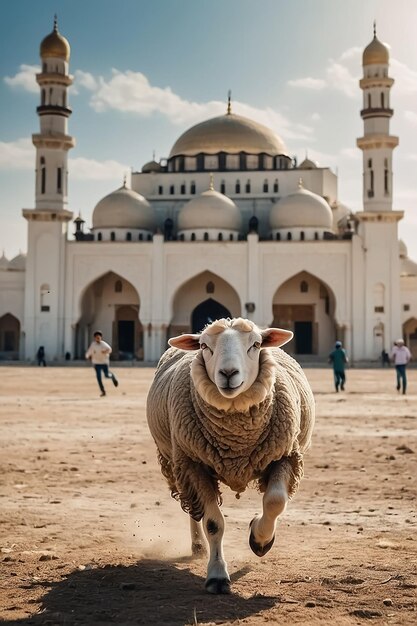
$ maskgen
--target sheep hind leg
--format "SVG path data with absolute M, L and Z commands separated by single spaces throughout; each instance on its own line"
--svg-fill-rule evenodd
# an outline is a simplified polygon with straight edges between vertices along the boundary
M 263 511 L 262 516 L 256 515 L 250 523 L 250 529 L 249 544 L 253 552 L 260 557 L 265 555 L 271 548 L 275 539 L 275 533 L 278 516 L 284 512 L 289 498 L 289 489 L 293 476 L 292 463 L 286 458 L 278 462 L 275 462 L 270 469 L 266 487 L 263 498 Z
M 208 593 L 217 594 L 226 594 L 230 593 L 230 578 L 227 570 L 227 566 L 223 552 L 224 518 L 216 501 L 214 500 L 206 504 L 203 519 L 203 526 L 209 546 L 209 560 L 207 570 L 207 576 L 205 584 L 205 588 Z
M 205 556 L 207 551 L 206 548 L 204 535 L 202 529 L 201 522 L 196 521 L 190 517 L 191 546 L 192 552 L 193 557 L 198 558 Z

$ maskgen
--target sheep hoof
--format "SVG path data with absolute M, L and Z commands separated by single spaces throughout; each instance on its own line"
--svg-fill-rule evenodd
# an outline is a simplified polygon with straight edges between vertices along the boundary
M 205 583 L 205 588 L 208 593 L 215 594 L 231 594 L 230 580 L 227 578 L 209 578 Z
M 206 555 L 207 552 L 205 546 L 201 543 L 193 543 L 192 546 L 192 556 L 196 558 L 201 558 Z
M 274 543 L 275 539 L 275 534 L 272 538 L 268 544 L 262 545 L 256 541 L 252 532 L 251 531 L 249 538 L 249 543 L 250 547 L 255 554 L 260 557 L 264 556 L 270 550 Z

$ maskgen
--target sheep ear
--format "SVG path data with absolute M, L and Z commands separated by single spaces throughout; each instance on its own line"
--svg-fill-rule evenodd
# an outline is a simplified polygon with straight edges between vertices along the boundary
M 262 343 L 261 348 L 278 347 L 283 345 L 290 341 L 293 337 L 293 332 L 286 330 L 278 328 L 269 328 L 261 331 L 262 339 Z
M 191 351 L 200 349 L 200 344 L 199 342 L 200 338 L 200 334 L 184 334 L 179 336 L 175 337 L 169 339 L 168 342 L 170 346 L 178 348 L 185 351 Z

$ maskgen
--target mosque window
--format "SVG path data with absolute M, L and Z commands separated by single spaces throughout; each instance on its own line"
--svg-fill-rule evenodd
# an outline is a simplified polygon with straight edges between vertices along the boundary
M 65 90 L 62 95 L 62 106 L 65 107 L 67 106 L 67 99 L 66 95 L 67 97 Z
M 158 195 L 163 195 L 163 187 L 164 186 L 160 185 L 158 187 Z
M 275 179 L 274 183 L 273 188 L 274 193 L 278 193 L 279 192 L 279 188 L 278 179 Z
M 197 161 L 196 157 L 185 157 L 185 170 L 188 171 L 196 171 L 197 167 Z
M 206 293 L 210 294 L 214 293 L 215 289 L 215 286 L 213 282 L 211 281 L 209 281 L 206 286 Z
M 147 236 L 147 241 L 152 241 L 152 235 L 149 233 Z
M 209 236 L 208 232 L 205 232 L 204 235 L 204 241 L 208 241 L 209 240 Z
M 246 185 L 245 184 L 245 189 L 246 193 L 250 193 L 251 191 L 251 183 L 249 179 L 248 178 Z
M 207 170 L 217 170 L 218 168 L 218 156 L 216 155 L 205 155 L 204 160 L 204 168 Z
M 184 235 L 182 232 L 179 236 L 179 240 L 182 241 L 184 241 Z
M 320 233 L 316 232 L 314 234 L 314 239 L 317 240 L 319 239 L 319 234 Z
M 170 187 L 170 195 L 174 195 L 175 193 L 175 187 L 176 186 L 172 185 Z
M 247 155 L 246 158 L 246 165 L 247 169 L 252 170 L 258 169 L 259 163 L 259 159 L 257 155 Z
M 110 234 L 110 239 L 111 241 L 115 241 L 116 239 L 115 233 L 113 230 Z
M 182 183 L 180 188 L 180 192 L 183 196 L 186 192 L 186 187 L 185 183 Z
M 45 89 L 42 89 L 41 92 L 41 105 L 45 105 L 45 101 L 46 97 L 45 93 Z
M 372 168 L 372 159 L 368 159 L 368 168 Z
M 268 181 L 269 180 L 265 179 L 263 185 L 263 192 L 268 193 L 269 189 L 269 186 Z
M 305 235 L 304 231 L 301 231 L 300 234 L 300 240 L 304 241 L 305 239 Z
M 290 240 L 288 241 L 292 240 L 292 234 L 293 233 L 289 232 L 287 234 L 287 240 Z
M 368 197 L 370 198 L 374 196 L 374 174 L 373 170 L 370 170 L 370 188 L 368 191 Z
M 226 185 L 224 180 L 222 180 L 220 186 L 220 192 L 223 194 L 227 193 L 226 192 Z
M 45 194 L 46 188 L 46 169 L 44 165 L 43 165 L 41 169 L 41 193 L 44 194 Z
M 278 231 L 276 234 L 276 240 L 279 241 L 281 240 L 281 235 Z
M 300 292 L 303 293 L 307 293 L 309 290 L 309 286 L 307 282 L 308 281 L 303 280 L 300 284 Z
M 234 239 L 234 237 L 232 233 L 230 233 L 229 238 L 230 241 L 233 241 Z
M 139 241 L 143 241 L 143 233 L 139 233 L 138 239 Z
M 381 94 L 381 108 L 385 109 L 385 99 L 383 91 Z
M 273 157 L 272 157 L 268 155 L 264 155 L 264 169 L 271 170 L 273 169 Z
M 122 282 L 121 280 L 117 280 L 115 283 L 114 287 L 114 291 L 117 293 L 121 293 L 122 291 Z
M 239 155 L 227 155 L 226 158 L 226 169 L 231 170 L 238 170 L 240 167 L 240 159 Z
M 196 239 L 196 237 L 195 233 L 192 233 L 191 236 L 191 241 L 195 241 Z
M 374 308 L 374 312 L 377 313 L 384 313 L 384 307 L 382 306 L 375 306 Z
M 100 231 L 97 236 L 97 239 L 98 241 L 102 241 L 102 234 Z
M 386 167 L 384 170 L 384 192 L 387 196 L 389 194 L 388 183 L 388 170 Z
M 406 311 L 410 311 L 410 305 L 408 304 L 404 304 L 403 306 L 403 310 Z
M 50 310 L 49 300 L 50 296 L 50 286 L 47 284 L 42 284 L 40 288 L 40 308 L 41 312 L 49 312 Z
M 126 235 L 126 241 L 132 241 L 132 234 L 131 232 L 127 232 Z
M 368 94 L 368 108 L 371 108 L 371 94 Z
M 58 193 L 62 193 L 62 168 L 60 167 L 58 168 L 57 169 L 57 191 Z
M 218 240 L 221 241 L 223 240 L 223 235 L 224 234 L 220 233 L 218 235 Z
M 190 192 L 193 196 L 196 192 L 196 186 L 195 181 L 191 181 L 190 190 Z
M 240 193 L 240 183 L 239 178 L 236 182 L 235 189 L 235 193 L 238 194 Z
M 174 164 L 173 160 L 171 160 L 168 165 L 168 170 L 169 172 L 173 172 L 174 170 Z
M 47 72 L 47 64 L 44 62 L 42 66 L 42 70 L 44 74 L 45 73 Z
M 49 90 L 49 102 L 50 106 L 52 104 L 52 100 L 53 90 L 51 87 Z

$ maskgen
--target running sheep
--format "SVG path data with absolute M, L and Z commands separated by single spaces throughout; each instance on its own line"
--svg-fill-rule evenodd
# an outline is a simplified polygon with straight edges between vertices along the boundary
M 182 507 L 190 516 L 192 554 L 197 555 L 205 552 L 203 529 L 209 545 L 209 558 L 205 588 L 209 593 L 230 593 L 230 580 L 223 552 L 224 519 L 219 507 L 222 502 L 218 482 L 224 483 L 239 496 L 251 481 L 256 481 L 263 498 L 263 512 L 251 521 L 249 543 L 252 550 L 258 557 L 267 554 L 274 542 L 277 518 L 285 509 L 288 501 L 296 492 L 303 474 L 303 454 L 309 448 L 314 421 L 314 399 L 308 382 L 298 363 L 278 347 L 292 340 L 292 332 L 276 328 L 261 330 L 251 321 L 241 318 L 216 320 L 199 334 L 185 334 L 169 340 L 170 347 L 160 359 L 147 401 L 147 415 L 149 427 L 156 444 L 162 473 L 167 481 L 173 497 L 179 500 Z

